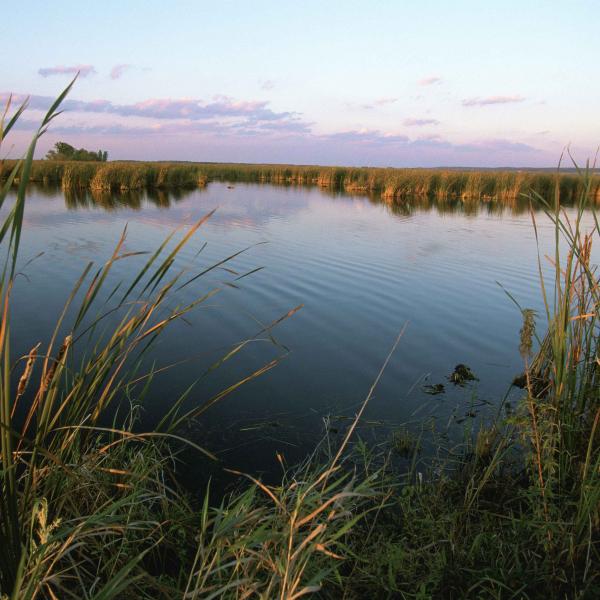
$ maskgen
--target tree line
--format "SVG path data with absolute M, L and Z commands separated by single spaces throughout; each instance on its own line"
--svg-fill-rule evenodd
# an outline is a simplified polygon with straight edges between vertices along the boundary
M 77 149 L 71 145 L 65 142 L 57 142 L 54 146 L 46 155 L 46 160 L 71 161 L 93 161 L 106 162 L 108 157 L 108 152 L 103 150 L 91 151 L 81 148 Z

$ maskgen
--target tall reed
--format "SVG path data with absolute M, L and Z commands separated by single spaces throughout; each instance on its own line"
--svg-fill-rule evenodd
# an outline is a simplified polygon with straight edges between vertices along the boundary
M 141 259 L 144 253 L 124 251 L 125 231 L 108 261 L 97 269 L 90 262 L 74 286 L 47 344 L 39 343 L 13 365 L 10 336 L 11 300 L 16 275 L 27 188 L 37 140 L 51 122 L 71 83 L 48 112 L 24 159 L 14 164 L 0 190 L 0 207 L 18 179 L 17 198 L 0 229 L 0 242 L 6 251 L 0 287 L 0 598 L 13 600 L 56 598 L 167 598 L 246 597 L 250 594 L 289 599 L 319 590 L 324 579 L 334 576 L 343 546 L 341 538 L 359 517 L 366 500 L 372 496 L 376 473 L 357 480 L 337 462 L 323 466 L 312 460 L 294 474 L 307 480 L 290 479 L 272 489 L 255 480 L 250 488 L 213 507 L 209 487 L 199 514 L 188 496 L 179 488 L 173 470 L 177 460 L 173 448 L 184 443 L 208 459 L 216 459 L 209 450 L 179 436 L 180 428 L 240 387 L 275 367 L 279 359 L 275 359 L 213 396 L 190 404 L 190 389 L 174 401 L 153 432 L 138 431 L 135 427 L 139 406 L 157 371 L 145 360 L 159 334 L 219 291 L 218 287 L 184 305 L 177 301 L 177 292 L 211 270 L 232 260 L 239 252 L 195 273 L 175 267 L 178 253 L 193 240 L 211 212 L 179 235 L 173 231 L 145 261 L 132 281 L 115 283 L 111 277 L 117 261 Z M 153 186 L 189 182 L 197 173 L 185 167 L 158 171 Z M 208 370 L 221 367 L 249 345 L 256 337 L 236 344 Z M 296 312 L 296 307 L 256 334 L 275 343 L 271 329 Z M 23 106 L 0 129 L 2 140 L 22 114 Z M 101 181 L 111 180 L 111 164 Z
M 554 175 L 545 171 L 520 171 L 368 168 L 246 164 L 143 162 L 120 161 L 107 163 L 100 162 L 53 161 L 44 160 L 32 162 L 30 178 L 33 182 L 61 184 L 67 190 L 79 188 L 102 190 L 166 189 L 189 188 L 206 185 L 209 180 L 282 184 L 315 185 L 334 190 L 376 195 L 387 201 L 395 202 L 414 197 L 439 199 L 515 201 L 525 194 L 533 193 L 549 200 L 554 192 Z M 582 182 L 576 173 L 561 173 L 558 189 L 562 203 L 574 203 L 582 192 Z M 588 194 L 592 202 L 600 201 L 600 177 L 590 174 Z M 8 160 L 5 167 L 10 168 L 12 163 Z
M 592 259 L 592 247 L 600 232 L 596 208 L 592 202 L 594 189 L 589 166 L 579 170 L 582 185 L 574 217 L 570 218 L 559 203 L 561 181 L 557 183 L 553 205 L 536 194 L 531 197 L 545 205 L 547 217 L 553 221 L 555 246 L 553 263 L 554 273 L 551 281 L 545 281 L 542 269 L 542 258 L 538 256 L 542 293 L 549 327 L 532 368 L 527 370 L 532 433 L 538 440 L 535 459 L 540 490 L 546 506 L 565 502 L 574 520 L 574 528 L 569 534 L 573 555 L 586 552 L 594 532 L 600 530 L 600 419 L 599 320 L 600 294 L 599 275 Z M 584 230 L 583 217 L 591 212 L 595 221 L 591 230 Z
M 168 548 L 162 541 L 168 528 L 156 516 L 174 514 L 185 501 L 167 480 L 168 440 L 184 441 L 177 433 L 183 421 L 196 417 L 235 390 L 277 365 L 277 358 L 211 398 L 183 407 L 189 391 L 174 401 L 155 432 L 135 433 L 133 415 L 119 418 L 115 410 L 127 400 L 138 405 L 155 372 L 145 359 L 160 333 L 218 292 L 218 286 L 184 305 L 177 301 L 176 292 L 211 270 L 232 260 L 239 252 L 195 273 L 175 267 L 177 255 L 191 241 L 212 213 L 208 214 L 179 235 L 173 231 L 147 259 L 131 282 L 113 283 L 111 275 L 116 262 L 141 257 L 146 253 L 124 251 L 126 232 L 122 234 L 109 260 L 97 269 L 90 262 L 75 284 L 47 345 L 38 344 L 13 366 L 10 331 L 12 298 L 29 180 L 37 141 L 57 114 L 58 107 L 74 83 L 70 84 L 48 111 L 23 160 L 14 163 L 0 190 L 0 208 L 12 186 L 18 180 L 17 196 L 0 229 L 0 238 L 5 258 L 0 277 L 0 585 L 0 592 L 14 598 L 69 597 L 76 589 L 86 593 L 93 586 L 95 598 L 121 597 L 122 591 L 138 584 L 140 564 Z M 5 138 L 25 108 L 23 104 L 11 119 L 1 121 L 0 140 Z M 241 352 L 251 340 L 239 343 L 211 368 L 215 368 Z M 162 176 L 179 182 L 186 181 L 189 173 L 185 168 Z M 186 442 L 203 455 L 214 458 L 210 452 L 197 444 Z M 270 327 L 266 327 L 258 335 L 270 335 Z

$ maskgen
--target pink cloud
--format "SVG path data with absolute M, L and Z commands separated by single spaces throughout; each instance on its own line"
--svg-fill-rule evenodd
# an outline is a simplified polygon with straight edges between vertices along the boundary
M 430 76 L 422 79 L 417 82 L 421 86 L 429 86 L 434 84 L 438 84 L 442 82 L 442 78 L 441 78 L 437 76 Z
M 131 64 L 117 64 L 111 69 L 110 74 L 110 78 L 114 80 L 121 78 L 124 73 L 131 68 Z
M 208 102 L 198 99 L 150 99 L 130 104 L 116 104 L 108 100 L 85 101 L 66 99 L 63 106 L 69 112 L 54 123 L 42 141 L 40 152 L 59 138 L 78 146 L 107 148 L 112 158 L 167 160 L 213 160 L 255 162 L 295 162 L 302 163 L 412 166 L 467 165 L 527 166 L 552 164 L 553 154 L 516 140 L 501 139 L 466 141 L 450 141 L 438 135 L 423 135 L 407 136 L 400 132 L 369 129 L 344 130 L 323 134 L 313 130 L 313 125 L 294 112 L 272 110 L 266 102 L 234 99 L 219 95 Z M 17 140 L 14 151 L 19 151 L 34 128 L 38 126 L 38 120 L 34 114 L 18 121 L 13 140 Z M 42 112 L 54 99 L 50 97 L 34 95 L 30 97 L 30 108 Z M 408 118 L 403 121 L 404 126 L 421 127 L 438 124 L 436 119 Z M 24 99 L 24 95 L 13 95 L 15 106 Z M 8 94 L 0 94 L 0 103 L 8 98 Z
M 73 116 L 68 124 L 55 123 L 54 131 L 66 133 L 114 133 L 150 134 L 154 133 L 175 134 L 190 132 L 250 135 L 265 133 L 284 135 L 310 132 L 311 124 L 301 119 L 298 113 L 272 111 L 266 101 L 238 101 L 225 96 L 216 96 L 211 103 L 196 99 L 149 99 L 132 104 L 119 105 L 107 100 L 82 101 L 73 99 L 65 99 L 60 108 L 71 113 L 81 113 L 90 115 L 80 124 L 76 122 L 77 117 Z M 51 97 L 35 95 L 29 96 L 15 94 L 12 98 L 15 103 L 28 99 L 29 109 L 44 111 L 54 102 Z M 10 95 L 6 93 L 0 93 L 0 102 L 5 102 Z M 129 116 L 143 121 L 126 122 Z
M 230 130 L 225 135 L 216 127 L 209 124 L 197 123 L 190 127 L 183 122 L 173 123 L 161 122 L 159 130 L 122 125 L 88 126 L 74 124 L 60 127 L 60 118 L 40 141 L 38 152 L 40 158 L 57 140 L 64 140 L 76 146 L 107 148 L 112 159 L 218 161 L 229 162 L 352 165 L 433 167 L 438 166 L 553 166 L 558 152 L 547 147 L 543 150 L 512 140 L 500 139 L 452 142 L 437 136 L 425 136 L 416 138 L 373 130 L 346 131 L 322 135 L 310 131 L 292 135 L 271 134 L 268 130 L 260 134 L 237 133 Z M 29 123 L 24 122 L 11 134 L 12 155 L 17 155 L 25 149 L 31 135 L 31 128 L 39 124 L 33 120 Z
M 519 95 L 495 95 L 497 96 L 481 97 L 475 97 L 463 100 L 462 105 L 466 107 L 484 106 L 491 105 L 514 103 L 524 102 L 525 98 Z
M 38 70 L 38 74 L 45 78 L 51 76 L 62 75 L 73 76 L 79 73 L 79 78 L 84 78 L 97 73 L 93 65 L 81 65 L 67 66 L 61 66 L 41 68 Z
M 269 108 L 267 101 L 238 101 L 226 96 L 216 96 L 209 102 L 199 99 L 161 99 L 153 98 L 131 104 L 115 104 L 108 100 L 83 101 L 72 99 L 66 99 L 61 106 L 65 110 L 84 113 L 101 113 L 126 117 L 138 117 L 154 119 L 205 121 L 213 119 L 244 119 L 250 123 L 255 123 L 271 121 L 300 121 L 298 113 L 285 111 L 277 112 Z M 29 108 L 45 111 L 52 103 L 54 99 L 48 96 L 13 94 L 13 101 L 17 102 L 29 98 Z M 0 99 L 7 99 L 10 94 L 0 92 Z

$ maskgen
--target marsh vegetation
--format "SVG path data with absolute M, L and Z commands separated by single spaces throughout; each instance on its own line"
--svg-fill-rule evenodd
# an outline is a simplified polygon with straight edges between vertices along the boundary
M 374 195 L 388 201 L 422 198 L 496 201 L 513 203 L 525 194 L 533 193 L 547 199 L 555 194 L 557 175 L 549 171 L 430 169 L 365 168 L 278 165 L 205 163 L 135 162 L 115 161 L 109 163 L 60 160 L 44 160 L 32 162 L 30 177 L 31 182 L 60 184 L 64 189 L 123 190 L 190 188 L 205 185 L 208 181 L 247 182 L 296 185 L 316 185 L 324 188 L 349 192 Z M 558 178 L 558 194 L 562 202 L 573 203 L 583 192 L 581 179 L 576 173 L 564 172 Z M 591 174 L 588 192 L 591 201 L 600 201 L 600 177 Z M 8 160 L 2 172 L 6 175 L 14 164 Z
M 210 292 L 182 304 L 176 293 L 207 269 L 176 271 L 175 258 L 211 217 L 209 213 L 178 236 L 171 235 L 149 256 L 131 281 L 114 281 L 115 265 L 134 257 L 120 238 L 109 261 L 98 268 L 88 267 L 77 281 L 49 339 L 19 358 L 11 349 L 12 300 L 30 178 L 102 190 L 159 186 L 171 181 L 196 186 L 200 177 L 236 180 L 224 167 L 124 165 L 118 163 L 77 165 L 33 162 L 37 136 L 22 162 L 5 165 L 0 204 L 18 181 L 17 197 L 0 230 L 4 259 L 0 288 L 0 443 L 0 593 L 3 598 L 296 598 L 312 594 L 324 598 L 596 598 L 600 592 L 600 386 L 597 355 L 600 288 L 591 256 L 592 243 L 600 233 L 595 211 L 593 229 L 584 232 L 582 215 L 596 204 L 597 180 L 585 169 L 569 184 L 545 174 L 513 174 L 554 224 L 555 245 L 551 279 L 541 281 L 548 331 L 537 331 L 533 314 L 524 306 L 520 345 L 525 385 L 519 405 L 510 411 L 503 400 L 456 444 L 436 430 L 429 432 L 435 452 L 419 454 L 427 423 L 417 432 L 398 428 L 386 443 L 369 447 L 356 436 L 356 426 L 372 398 L 387 361 L 339 438 L 327 436 L 299 466 L 288 465 L 282 457 L 279 481 L 269 486 L 250 474 L 239 474 L 240 486 L 220 497 L 207 484 L 201 494 L 183 489 L 178 478 L 180 448 L 189 447 L 201 460 L 212 461 L 214 449 L 184 438 L 180 425 L 199 418 L 231 392 L 277 367 L 277 359 L 265 364 L 238 382 L 190 408 L 176 398 L 152 432 L 139 429 L 138 414 L 158 368 L 143 369 L 142 361 L 162 334 L 212 296 Z M 450 172 L 469 193 L 501 193 L 491 183 Z M 566 188 L 577 208 L 572 219 L 560 208 Z M 243 341 L 212 366 L 226 370 L 229 358 L 248 346 Z M 258 332 L 269 341 L 274 327 L 294 314 L 295 308 Z M 360 184 L 384 194 L 386 186 L 358 178 L 359 170 L 349 170 Z M 42 122 L 40 133 L 49 122 L 68 88 Z M 19 112 L 1 128 L 4 138 L 15 124 Z M 432 181 L 426 191 L 458 188 Z M 465 381 L 474 375 L 461 364 L 456 370 Z M 328 185 L 346 182 L 332 170 Z M 115 326 L 105 327 L 107 314 L 118 315 Z

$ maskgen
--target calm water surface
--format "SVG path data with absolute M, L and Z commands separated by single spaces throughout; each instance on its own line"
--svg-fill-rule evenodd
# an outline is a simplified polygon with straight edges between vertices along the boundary
M 205 189 L 174 195 L 115 196 L 94 201 L 91 196 L 65 197 L 60 190 L 32 189 L 28 198 L 21 256 L 24 276 L 17 280 L 13 336 L 17 352 L 24 353 L 47 335 L 77 277 L 89 260 L 99 264 L 108 258 L 123 228 L 128 225 L 127 250 L 153 250 L 173 228 L 188 224 L 217 207 L 217 211 L 182 254 L 178 266 L 203 268 L 245 247 L 255 245 L 228 265 L 240 274 L 259 267 L 265 268 L 236 282 L 238 289 L 227 286 L 164 336 L 153 352 L 158 365 L 187 361 L 158 376 L 144 410 L 144 418 L 151 423 L 216 357 L 301 303 L 305 307 L 274 330 L 275 337 L 291 351 L 277 368 L 230 396 L 189 429 L 189 434 L 218 452 L 226 464 L 256 473 L 272 467 L 276 449 L 292 461 L 300 459 L 323 433 L 323 416 L 351 416 L 365 395 L 400 328 L 408 322 L 407 330 L 367 411 L 365 428 L 383 421 L 392 426 L 434 415 L 441 424 L 463 422 L 476 396 L 478 404 L 497 404 L 515 375 L 522 370 L 518 349 L 520 313 L 499 285 L 498 281 L 525 307 L 542 308 L 538 283 L 535 238 L 528 213 L 485 204 L 469 212 L 460 203 L 422 206 L 410 203 L 395 209 L 367 198 L 330 194 L 314 188 L 211 184 Z M 190 396 L 190 407 L 281 354 L 283 349 L 263 340 L 252 344 L 223 368 L 202 379 Z M 235 276 L 219 268 L 181 291 L 176 301 L 184 303 Z M 468 364 L 480 379 L 468 388 L 454 388 L 444 380 L 458 362 Z M 115 264 L 115 280 L 132 278 L 141 261 L 132 258 Z M 543 250 L 552 250 L 551 223 L 538 215 Z M 447 393 L 433 397 L 423 392 L 424 383 L 446 383 Z M 344 419 L 333 418 L 333 429 L 344 426 Z

